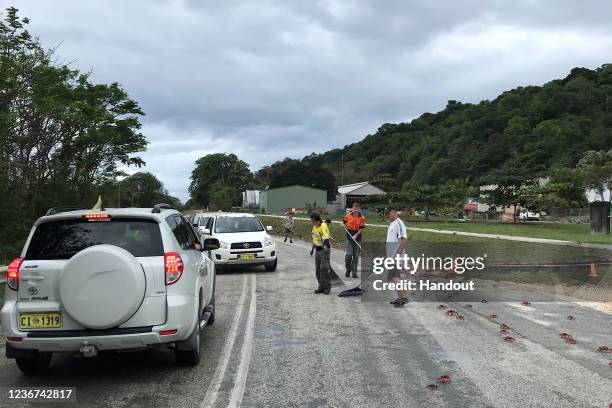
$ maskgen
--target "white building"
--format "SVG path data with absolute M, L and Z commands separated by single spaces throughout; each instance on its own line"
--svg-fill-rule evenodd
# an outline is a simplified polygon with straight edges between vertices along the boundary
M 247 190 L 243 192 L 242 193 L 242 207 L 247 208 L 259 208 L 260 204 L 260 191 L 258 190 Z
M 334 202 L 328 204 L 327 211 L 329 213 L 334 213 L 339 210 L 343 210 L 352 206 L 353 202 L 359 202 L 369 196 L 374 195 L 385 194 L 384 191 L 366 181 L 367 182 L 363 182 L 339 186 L 338 189 L 338 193 Z

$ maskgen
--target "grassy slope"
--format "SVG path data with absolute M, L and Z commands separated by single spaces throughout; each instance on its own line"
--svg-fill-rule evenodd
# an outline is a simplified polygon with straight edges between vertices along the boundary
M 583 224 L 555 223 L 518 223 L 514 224 L 509 222 L 446 222 L 411 222 L 407 226 L 422 228 L 426 228 L 494 234 L 564 240 L 582 242 L 612 244 L 612 235 L 591 235 L 589 225 Z
M 555 223 L 519 222 L 515 224 L 511 222 L 493 221 L 486 222 L 472 221 L 462 222 L 450 221 L 446 222 L 440 221 L 434 221 L 426 222 L 410 218 L 404 219 L 408 227 L 423 228 L 468 232 L 530 237 L 537 238 L 574 241 L 588 243 L 612 244 L 612 235 L 590 235 L 590 226 L 587 224 Z M 367 218 L 368 223 L 386 225 L 386 220 L 378 216 L 371 216 Z M 341 220 L 343 216 L 334 214 L 330 217 L 334 220 Z
M 585 249 L 559 245 L 525 243 L 513 241 L 442 234 L 410 231 L 410 241 L 408 249 L 412 248 L 413 252 L 429 251 L 438 249 L 443 246 L 456 243 L 460 245 L 471 245 L 476 257 L 486 253 L 490 262 L 525 263 L 559 262 L 591 259 L 610 255 L 610 251 Z M 311 223 L 305 220 L 296 220 L 294 230 L 294 238 L 310 241 Z M 371 227 L 366 229 L 365 240 L 372 242 L 384 242 L 386 238 L 386 228 Z M 282 235 L 283 231 L 281 218 L 258 215 L 264 224 L 274 227 L 273 234 Z M 333 222 L 331 230 L 332 237 L 336 239 L 340 245 L 344 245 L 345 241 L 342 225 L 338 222 Z

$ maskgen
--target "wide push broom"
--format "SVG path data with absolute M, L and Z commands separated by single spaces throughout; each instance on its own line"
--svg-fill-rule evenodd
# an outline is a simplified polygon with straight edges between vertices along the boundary
M 365 279 L 363 272 L 363 264 L 362 266 L 362 278 L 358 285 L 354 288 L 345 290 L 338 293 L 338 297 L 342 297 L 357 296 L 362 295 L 364 291 L 361 287 L 364 283 Z M 354 239 L 347 229 L 343 226 L 344 229 L 347 234 L 360 249 L 361 254 L 367 256 L 359 242 Z

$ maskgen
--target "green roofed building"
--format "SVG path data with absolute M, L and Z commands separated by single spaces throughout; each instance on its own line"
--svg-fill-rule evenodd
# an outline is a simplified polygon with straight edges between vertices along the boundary
M 270 214 L 277 213 L 283 213 L 289 211 L 304 212 L 312 208 L 325 208 L 327 203 L 327 192 L 319 189 L 297 185 L 277 188 L 260 191 L 260 209 L 262 213 Z

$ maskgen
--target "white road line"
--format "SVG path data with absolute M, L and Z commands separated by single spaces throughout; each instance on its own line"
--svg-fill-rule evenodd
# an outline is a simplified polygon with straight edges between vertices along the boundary
M 205 397 L 200 405 L 201 408 L 206 408 L 214 406 L 218 397 L 220 387 L 224 378 L 232 352 L 238 332 L 238 327 L 245 303 L 247 284 L 247 276 L 245 273 L 240 297 L 238 301 L 238 306 L 234 315 L 225 345 L 221 354 L 220 359 L 214 373 L 206 393 Z
M 242 403 L 242 400 L 246 384 L 253 346 L 254 332 L 254 327 L 256 312 L 256 274 L 252 274 L 251 285 L 251 297 L 242 347 L 240 359 L 240 363 L 235 376 L 234 387 L 231 394 L 231 398 L 228 407 L 240 407 Z

